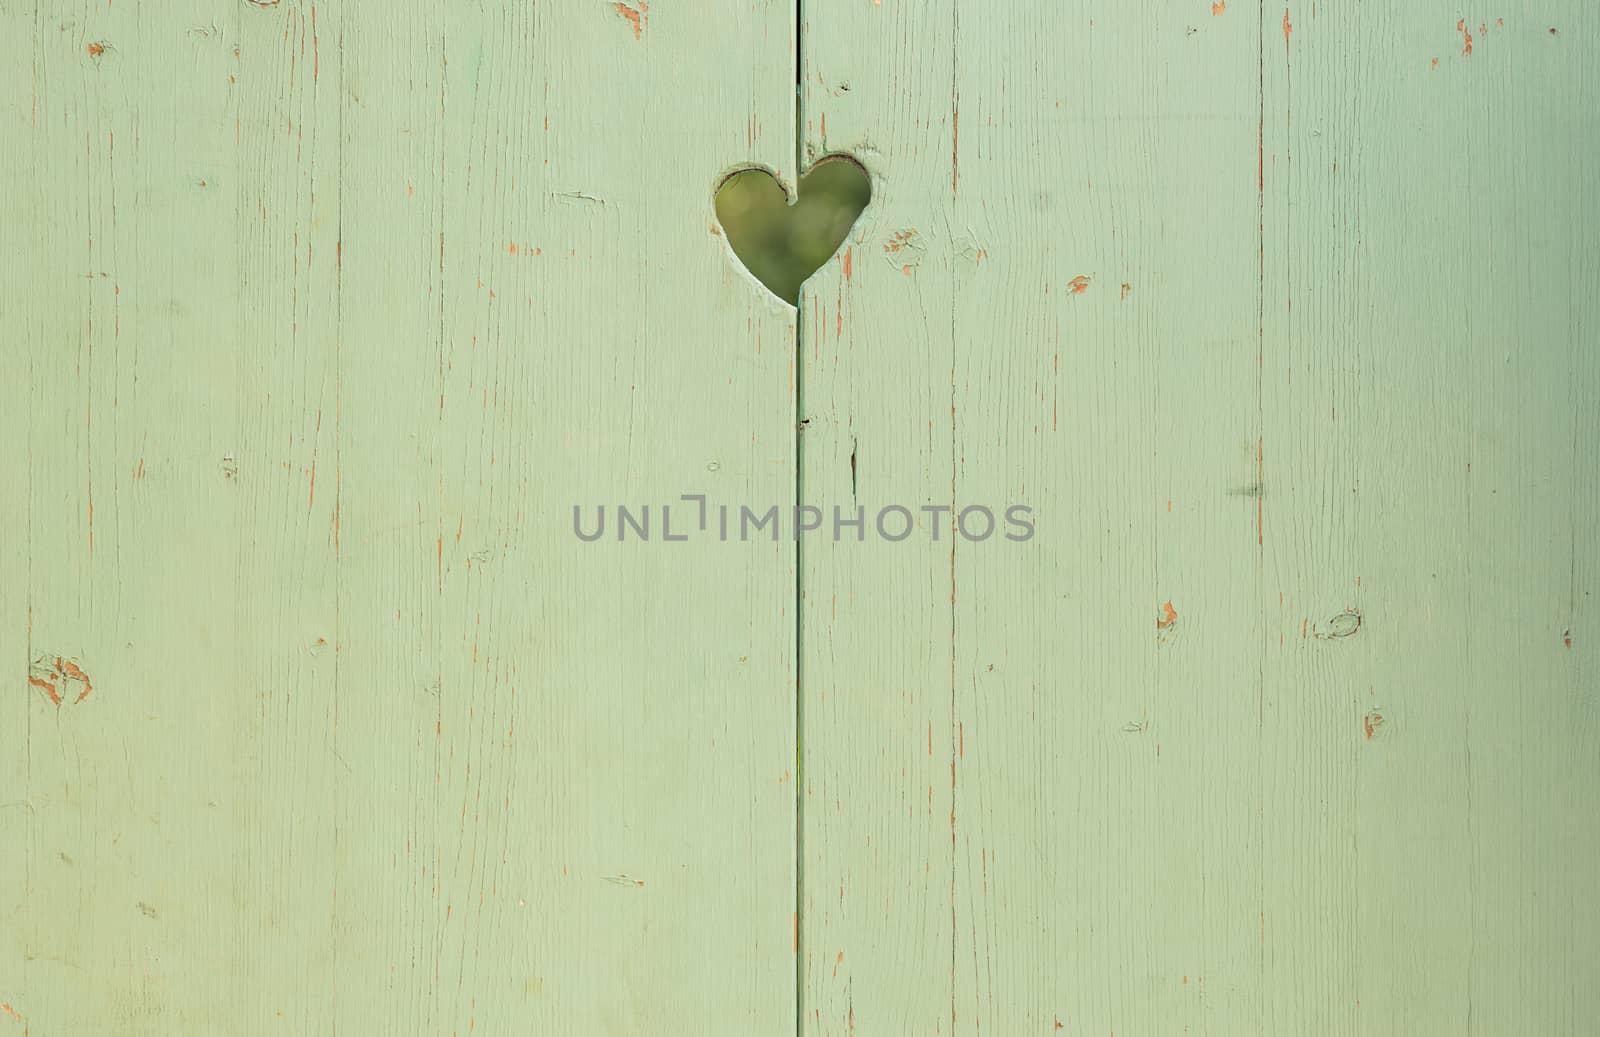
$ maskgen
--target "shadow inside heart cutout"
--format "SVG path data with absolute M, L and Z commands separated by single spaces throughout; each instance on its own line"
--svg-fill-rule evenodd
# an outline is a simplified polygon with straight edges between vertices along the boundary
M 835 254 L 871 197 L 870 177 L 859 164 L 845 156 L 830 156 L 817 162 L 800 180 L 797 203 L 790 205 L 783 189 L 768 171 L 748 168 L 732 174 L 719 185 L 715 198 L 716 215 L 734 253 L 749 271 L 771 291 L 792 306 L 797 305 L 800 285 Z

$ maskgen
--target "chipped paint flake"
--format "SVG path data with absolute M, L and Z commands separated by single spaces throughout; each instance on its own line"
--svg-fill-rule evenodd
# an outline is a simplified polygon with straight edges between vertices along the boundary
M 28 684 L 45 694 L 55 706 L 60 707 L 70 693 L 69 684 L 75 684 L 79 687 L 71 703 L 76 705 L 89 697 L 94 688 L 89 676 L 76 660 L 63 657 L 46 655 L 38 658 L 29 667 Z
M 28 681 L 31 686 L 38 688 L 44 692 L 54 705 L 60 706 L 62 701 L 55 685 L 46 679 L 30 674 Z
M 898 253 L 908 248 L 920 248 L 916 241 L 918 233 L 915 228 L 896 232 L 883 246 L 883 252 L 890 254 Z
M 637 9 L 623 2 L 615 2 L 611 5 L 616 12 L 630 23 L 636 40 L 642 39 L 642 33 L 647 24 L 648 3 L 640 2 Z
M 1363 716 L 1363 727 L 1366 739 L 1371 740 L 1382 728 L 1387 721 L 1381 710 L 1374 709 Z

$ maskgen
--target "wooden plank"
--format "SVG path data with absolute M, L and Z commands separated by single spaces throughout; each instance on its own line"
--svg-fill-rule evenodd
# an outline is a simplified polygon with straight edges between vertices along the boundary
M 873 197 L 843 250 L 801 289 L 802 499 L 823 511 L 824 529 L 802 540 L 802 791 L 800 1012 L 805 1033 L 948 1033 L 952 935 L 951 756 L 954 738 L 950 536 L 904 535 L 908 517 L 925 523 L 922 505 L 947 500 L 954 473 L 952 427 L 953 296 L 958 258 L 949 247 L 953 156 L 949 64 L 951 4 L 928 5 L 804 4 L 802 133 L 808 162 L 842 151 L 860 160 L 873 178 Z
M 956 1032 L 1248 1031 L 1259 1002 L 1260 765 L 1251 728 L 1259 709 L 1254 437 L 1258 407 L 1237 388 L 1254 380 L 1256 365 L 1256 94 L 1253 25 L 1195 8 L 1070 4 L 1039 34 L 1022 18 L 967 17 L 956 57 L 964 129 L 958 218 L 984 255 L 958 299 L 957 421 L 962 503 L 1033 506 L 1039 526 L 1031 542 L 958 543 L 956 559 L 958 655 Z
M 0 877 L 27 875 L 34 812 L 28 781 L 29 762 L 15 732 L 27 732 L 31 710 L 31 688 L 21 676 L 29 661 L 28 537 L 31 506 L 29 499 L 32 401 L 24 397 L 0 409 L 0 485 L 0 584 L 7 592 L 0 596 L 0 657 L 7 669 L 0 705 L 0 845 Z M 34 135 L 35 59 L 32 11 L 11 0 L 0 1 L 0 19 L 17 30 L 0 37 L 0 58 L 6 101 L 0 103 L 0 133 L 15 144 L 0 151 L 0 173 L 7 183 L 26 183 L 35 173 Z M 40 334 L 39 314 L 24 312 L 21 299 L 8 288 L 0 296 L 0 383 L 28 386 L 32 359 L 28 343 Z M 24 241 L 37 240 L 38 214 L 21 191 L 0 194 L 0 220 Z M 27 899 L 14 883 L 0 889 L 0 927 L 9 932 L 25 932 L 29 909 Z M 0 285 L 20 285 L 32 260 L 18 247 L 0 254 Z M 9 947 L 1 952 L 0 1004 L 9 1005 L 21 956 Z
M 7 529 L 26 545 L 26 575 L 8 589 L 27 604 L 22 626 L 8 629 L 8 691 L 2 754 L 27 818 L 6 829 L 22 850 L 7 856 L 3 883 L 7 934 L 0 956 L 8 1025 L 30 1032 L 153 1034 L 213 1024 L 272 978 L 250 976 L 240 954 L 259 933 L 256 913 L 236 915 L 230 940 L 218 941 L 215 919 L 236 911 L 239 895 L 276 862 L 244 855 L 247 788 L 236 779 L 247 763 L 257 686 L 245 666 L 236 579 L 248 571 L 239 544 L 271 530 L 246 514 L 228 461 L 258 443 L 239 438 L 241 348 L 230 348 L 241 314 L 235 169 L 236 41 L 193 10 L 87 7 L 73 12 L 9 5 L 4 36 L 27 46 L 30 87 L 7 94 L 8 127 L 28 162 L 14 194 L 32 218 L 7 263 L 6 348 L 26 370 L 10 402 L 25 416 L 24 449 L 8 446 L 6 484 L 27 507 L 23 524 Z
M 459 950 L 443 944 L 438 864 L 450 845 L 440 813 L 443 680 L 438 660 L 445 613 L 440 600 L 440 423 L 443 353 L 441 342 L 444 94 L 444 11 L 415 9 L 402 18 L 376 4 L 362 3 L 346 7 L 340 51 L 344 80 L 342 183 L 355 185 L 340 215 L 339 401 L 333 490 L 338 500 L 339 627 L 333 645 L 340 683 L 336 735 L 341 772 L 337 882 L 338 956 L 335 966 L 340 1028 L 348 1032 L 447 1032 L 459 1019 Z M 487 1000 L 492 1013 L 505 995 Z
M 339 227 L 346 191 L 341 175 L 341 104 L 338 12 L 303 2 L 263 8 L 246 3 L 237 19 L 239 132 L 236 154 L 239 277 L 232 340 L 239 392 L 233 426 L 238 445 L 221 473 L 240 493 L 242 535 L 237 546 L 237 622 L 232 634 L 231 733 L 238 743 L 228 791 L 235 802 L 235 852 L 250 864 L 234 881 L 253 933 L 236 958 L 240 977 L 270 977 L 238 997 L 233 1012 L 297 1029 L 312 1029 L 336 1016 L 338 803 L 342 782 L 337 745 L 339 688 L 335 643 L 339 612 L 336 546 L 337 495 L 327 473 L 336 453 L 340 340 L 338 279 Z M 272 937 L 275 933 L 297 933 L 295 941 Z
M 63 19 L 8 4 L 5 37 L 21 41 L 5 123 L 28 145 L 8 161 L 40 192 L 22 211 L 37 245 L 9 261 L 6 368 L 30 378 L 19 432 L 32 446 L 6 460 L 27 555 L 0 553 L 22 590 L 3 615 L 13 671 L 0 773 L 17 778 L 19 849 L 5 853 L 0 998 L 33 1033 L 461 1032 L 525 1026 L 556 1033 L 768 1033 L 794 1025 L 794 576 L 791 543 L 662 543 L 660 507 L 686 493 L 787 508 L 794 490 L 793 312 L 762 296 L 715 236 L 712 195 L 721 174 L 743 162 L 785 168 L 794 155 L 792 79 L 768 55 L 793 53 L 793 5 L 757 3 L 708 33 L 700 17 L 623 5 L 418 10 L 283 2 L 96 8 Z M 573 505 L 655 511 L 651 542 L 582 544 L 572 533 Z M 70 696 L 58 707 L 24 672 L 24 648 L 39 677 Z
M 693 19 L 630 19 L 606 7 L 557 13 L 541 8 L 455 14 L 396 39 L 377 28 L 390 14 L 371 8 L 362 94 L 387 100 L 346 110 L 376 196 L 346 214 L 346 275 L 382 292 L 409 285 L 429 311 L 393 318 L 399 358 L 371 349 L 359 355 L 365 400 L 342 421 L 350 519 L 340 532 L 363 586 L 384 585 L 385 607 L 347 610 L 352 667 L 393 674 L 410 701 L 398 714 L 378 700 L 359 707 L 407 747 L 405 781 L 384 787 L 398 760 L 357 728 L 369 800 L 352 810 L 389 819 L 349 872 L 353 886 L 377 866 L 394 881 L 359 895 L 402 933 L 408 962 L 361 1010 L 442 1029 L 515 1024 L 556 1032 L 750 1032 L 792 1025 L 793 1011 L 793 713 L 793 578 L 783 545 L 661 544 L 660 505 L 692 492 L 786 504 L 793 496 L 792 317 L 762 297 L 710 236 L 712 191 L 724 166 L 743 160 L 780 165 L 792 152 L 792 100 L 781 76 L 753 95 L 717 80 L 707 38 Z M 582 544 L 572 534 L 572 507 L 655 508 L 654 542 Z M 791 23 L 783 5 L 760 6 L 729 27 L 753 56 L 769 34 L 787 47 Z M 702 92 L 719 118 L 657 106 L 670 81 Z M 595 70 L 622 84 L 613 110 L 590 111 Z M 389 253 L 393 209 L 430 260 L 415 266 L 418 245 Z M 396 930 L 374 926 L 361 960 L 380 961 Z M 398 140 L 412 172 L 404 178 L 378 161 Z M 395 555 L 428 563 L 394 584 Z M 340 989 L 362 990 L 363 964 Z
M 1436 3 L 1365 14 L 1324 5 L 1270 11 L 1263 85 L 1266 169 L 1263 407 L 1266 580 L 1271 637 L 1266 655 L 1267 859 L 1307 863 L 1269 873 L 1264 898 L 1269 1032 L 1581 1033 L 1600 1008 L 1584 977 L 1595 973 L 1600 899 L 1588 878 L 1600 835 L 1585 817 L 1600 783 L 1595 657 L 1581 642 L 1594 614 L 1597 352 L 1600 281 L 1593 242 L 1590 162 L 1600 126 L 1592 106 L 1600 81 L 1588 57 L 1600 28 L 1589 7 L 1566 3 L 1469 21 Z

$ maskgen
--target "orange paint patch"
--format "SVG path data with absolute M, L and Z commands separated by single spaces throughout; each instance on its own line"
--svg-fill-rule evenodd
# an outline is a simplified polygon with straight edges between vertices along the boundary
M 1178 614 L 1170 599 L 1162 607 L 1162 616 L 1158 618 L 1156 624 L 1159 629 L 1166 629 L 1170 628 L 1175 624 Z
M 508 254 L 512 256 L 516 256 L 519 254 L 519 250 L 516 244 L 513 242 L 508 244 Z
M 645 15 L 648 10 L 648 4 L 642 2 L 637 10 L 621 2 L 614 2 L 612 6 L 616 12 L 627 20 L 632 26 L 636 41 L 642 38 L 642 32 L 646 23 Z
M 26 1027 L 25 1019 L 8 1003 L 0 1002 L 0 1013 L 18 1023 L 22 1023 Z
M 1439 65 L 1439 59 L 1437 57 L 1433 58 L 1430 66 L 1436 69 Z
M 74 701 L 75 704 L 82 701 L 88 697 L 92 690 L 92 684 L 88 676 L 81 668 L 71 661 L 58 658 L 56 662 L 57 667 L 65 678 L 79 681 L 82 685 L 82 690 Z
M 1293 26 L 1291 23 L 1288 9 L 1286 7 L 1282 22 L 1282 30 L 1287 50 Z
M 1384 725 L 1385 719 L 1381 712 L 1375 710 L 1366 714 L 1363 719 L 1363 727 L 1366 739 L 1370 741 Z
M 1219 0 L 1211 4 L 1211 12 L 1213 16 L 1218 16 L 1224 13 L 1226 9 L 1226 4 L 1225 0 Z
M 833 971 L 833 976 L 836 978 L 838 974 L 838 970 L 839 966 L 842 962 L 844 956 L 842 951 L 839 951 L 836 956 L 835 965 Z
M 64 701 L 63 693 L 68 682 L 77 682 L 81 689 L 73 700 L 73 704 L 81 703 L 93 692 L 93 685 L 87 673 L 74 661 L 59 656 L 51 657 L 47 656 L 36 659 L 29 668 L 28 684 L 44 692 L 54 705 L 60 707 Z
M 87 49 L 88 55 L 94 58 L 99 58 L 105 53 L 106 47 L 103 42 L 96 42 L 88 45 Z
M 28 679 L 30 686 L 37 687 L 44 691 L 53 703 L 59 707 L 62 701 L 58 693 L 55 685 L 41 678 L 30 675 Z
M 883 249 L 885 253 L 892 254 L 900 252 L 910 245 L 916 237 L 918 232 L 915 228 L 898 232 L 892 236 L 890 240 L 884 244 Z
M 1120 296 L 1119 301 L 1125 301 L 1131 290 L 1131 285 L 1125 282 L 1120 285 Z
M 851 281 L 852 275 L 853 245 L 852 247 L 846 248 L 841 257 L 841 265 L 844 278 L 847 283 Z
M 1090 284 L 1091 278 L 1085 275 L 1078 275 L 1068 282 L 1067 286 L 1073 295 L 1082 295 L 1086 293 Z
M 1466 25 L 1464 19 L 1459 19 L 1456 27 L 1458 32 L 1462 33 L 1464 42 L 1463 52 L 1463 56 L 1471 56 L 1473 51 L 1473 37 Z

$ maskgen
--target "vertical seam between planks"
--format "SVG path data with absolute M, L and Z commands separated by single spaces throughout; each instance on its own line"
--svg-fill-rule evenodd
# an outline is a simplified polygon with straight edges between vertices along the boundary
M 26 523 L 27 561 L 26 566 L 27 592 L 24 673 L 30 673 L 33 658 L 34 566 L 33 522 L 34 510 L 34 454 L 35 394 L 30 391 L 27 395 L 27 500 Z M 25 811 L 27 818 L 27 842 L 24 852 L 24 888 L 25 904 L 33 906 L 32 888 L 37 818 L 32 806 L 33 773 L 32 764 L 33 703 L 31 698 L 26 702 L 25 721 Z M 37 83 L 42 41 L 40 37 L 41 3 L 36 0 L 33 19 L 34 111 L 32 130 L 37 144 Z M 32 150 L 34 183 L 41 183 L 42 148 L 35 146 Z M 38 350 L 31 347 L 28 351 L 29 386 L 38 385 L 34 366 Z M 27 978 L 31 956 L 25 942 L 22 983 L 24 992 L 32 992 Z M 43 321 L 36 321 L 43 339 Z
M 334 598 L 333 711 L 333 736 L 336 753 L 338 749 L 339 710 L 341 686 L 340 658 L 343 641 L 341 564 L 339 534 L 342 499 L 342 390 L 344 321 L 342 271 L 342 248 L 345 152 L 346 65 L 343 50 L 343 19 L 341 15 L 337 33 L 339 64 L 338 87 L 338 150 L 336 242 L 334 451 L 335 469 L 333 532 L 335 594 Z M 338 865 L 342 826 L 336 822 L 333 827 L 335 865 L 332 871 L 332 904 L 334 919 L 332 942 L 332 998 L 334 1010 L 330 1030 L 337 1037 L 339 1017 L 337 1007 L 339 959 Z M 339 816 L 340 773 L 336 770 L 333 784 L 335 819 Z
M 957 1007 L 956 971 L 958 950 L 957 917 L 956 770 L 959 724 L 957 702 L 957 678 L 958 656 L 956 595 L 956 554 L 959 535 L 958 465 L 959 457 L 956 410 L 957 396 L 957 313 L 954 273 L 951 269 L 950 294 L 950 387 L 951 509 L 949 595 L 950 636 L 950 688 L 948 736 L 950 740 L 950 830 L 951 834 L 950 907 L 951 922 L 950 967 L 950 1003 L 952 1031 L 956 1029 Z M 951 216 L 955 214 L 959 180 L 959 14 L 961 0 L 952 0 L 951 73 L 952 122 L 951 127 Z
M 1262 499 L 1258 492 L 1264 478 L 1261 439 L 1264 429 L 1264 315 L 1265 293 L 1264 210 L 1264 146 L 1265 100 L 1264 58 L 1265 38 L 1265 0 L 1260 0 L 1258 7 L 1258 195 L 1257 212 L 1258 268 L 1257 307 L 1258 342 L 1256 398 L 1258 443 L 1257 460 L 1257 517 L 1258 523 L 1257 587 L 1259 646 L 1257 682 L 1258 844 L 1258 988 L 1261 993 L 1258 1021 L 1258 1033 L 1264 1034 L 1267 1011 L 1267 991 L 1265 979 L 1265 837 L 1264 804 L 1265 794 L 1264 763 L 1264 694 L 1267 647 L 1265 619 L 1264 545 L 1261 518 Z
M 793 941 L 795 1036 L 801 1037 L 804 1029 L 804 969 L 802 912 L 804 905 L 804 843 L 803 686 L 803 627 L 804 623 L 803 538 L 797 533 L 794 538 L 794 689 L 795 788 L 794 823 L 795 842 L 794 931 Z M 803 438 L 800 434 L 804 395 L 804 323 L 805 285 L 803 281 L 797 291 L 793 353 L 795 394 L 791 426 L 794 443 L 794 487 L 793 512 L 797 515 L 803 500 Z M 804 23 L 803 0 L 794 0 L 794 43 L 792 53 L 794 64 L 794 139 L 795 201 L 798 201 L 804 151 L 803 35 Z

